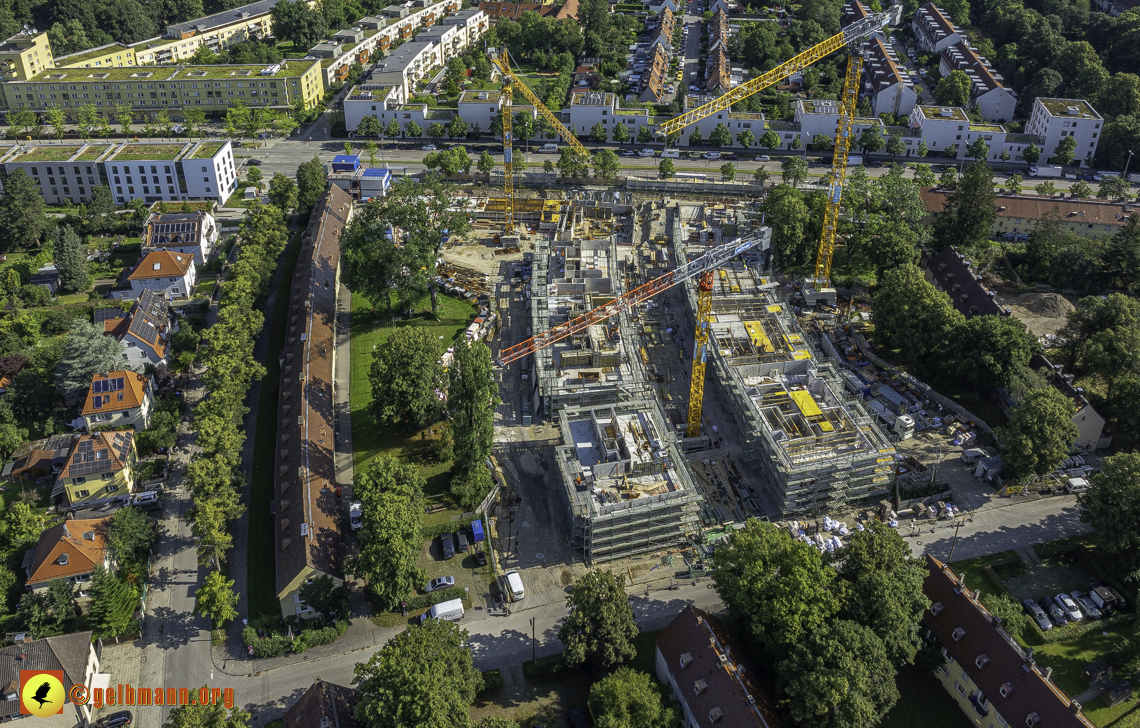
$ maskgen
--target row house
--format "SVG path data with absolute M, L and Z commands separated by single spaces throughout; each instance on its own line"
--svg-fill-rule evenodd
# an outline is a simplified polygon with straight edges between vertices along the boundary
M 895 116 L 909 114 L 914 108 L 919 96 L 912 80 L 904 65 L 900 63 L 893 49 L 883 37 L 876 34 L 864 45 L 863 68 L 863 92 L 868 99 L 876 116 L 885 113 Z
M 1026 133 L 1035 135 L 1041 138 L 1041 150 L 1043 159 L 1050 157 L 1061 141 L 1067 137 L 1073 137 L 1076 142 L 1075 158 L 1078 162 L 1095 157 L 1104 120 L 1087 101 L 1074 99 L 1041 98 L 1037 97 L 1029 119 L 1025 126 Z
M 1107 238 L 1117 233 L 1123 225 L 1127 225 L 1133 213 L 1128 203 L 1030 195 L 1001 195 L 996 197 L 997 215 L 990 234 L 996 239 L 1024 239 L 1043 218 L 1057 210 L 1061 225 L 1074 234 L 1089 238 Z M 946 208 L 948 192 L 937 189 L 924 189 L 920 194 L 931 223 Z
M 1018 97 L 1015 92 L 1005 86 L 1002 76 L 995 71 L 989 61 L 979 55 L 965 40 L 956 44 L 950 45 L 941 51 L 939 70 L 944 78 L 956 70 L 964 72 L 971 82 L 969 108 L 978 110 L 984 119 L 1002 121 L 1013 120 Z
M 706 69 L 705 90 L 710 93 L 728 91 L 732 84 L 732 70 L 727 53 L 729 36 L 729 26 L 726 14 L 723 9 L 718 9 L 709 23 L 709 51 L 706 63 Z
M 562 4 L 495 2 L 487 0 L 480 0 L 479 7 L 490 19 L 508 18 L 517 21 L 523 12 L 534 11 L 545 17 L 577 19 L 579 0 L 567 0 Z
M 754 137 L 753 145 L 757 144 L 765 132 L 765 116 L 759 112 L 734 112 L 725 108 L 701 119 L 685 129 L 680 138 L 679 145 L 689 146 L 689 136 L 694 129 L 700 131 L 702 139 L 708 140 L 717 126 L 724 125 L 732 134 L 733 140 L 731 146 L 742 148 L 738 140 L 740 134 L 748 130 Z M 714 101 L 715 97 L 709 96 L 687 95 L 685 99 L 685 112 Z
M 843 28 L 866 19 L 870 16 L 869 10 L 858 0 L 851 0 L 843 5 L 841 9 L 840 27 Z
M 675 19 L 673 14 L 668 8 L 664 8 L 658 16 L 657 23 L 651 34 L 650 46 L 661 45 L 668 51 L 672 51 L 672 41 L 675 29 Z
M 654 45 L 651 51 L 651 57 L 643 73 L 638 100 L 644 102 L 659 104 L 664 100 L 668 85 L 669 53 L 663 45 Z
M 912 29 L 918 48 L 927 53 L 938 53 L 953 45 L 963 42 L 967 37 L 953 21 L 945 11 L 932 3 L 928 3 L 917 10 L 913 16 Z

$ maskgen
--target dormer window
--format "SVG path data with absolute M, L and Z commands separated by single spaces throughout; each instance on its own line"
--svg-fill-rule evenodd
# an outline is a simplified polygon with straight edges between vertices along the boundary
M 1001 685 L 999 692 L 1002 697 L 1007 697 L 1013 693 L 1014 689 L 1014 685 L 1010 682 L 1006 682 Z
M 716 723 L 724 716 L 722 711 L 719 707 L 715 707 L 709 710 L 709 719 L 710 723 Z
M 705 691 L 708 687 L 707 680 L 701 679 L 694 682 L 694 694 L 699 695 Z
M 680 667 L 683 669 L 693 662 L 693 657 L 691 653 L 687 652 L 680 655 Z
M 1029 728 L 1032 728 L 1038 724 L 1041 720 L 1039 714 L 1035 712 L 1031 712 L 1027 717 L 1025 723 Z
M 932 604 L 930 609 L 933 616 L 937 616 L 941 612 L 943 608 L 943 604 L 940 602 L 936 602 Z
M 952 633 L 952 637 L 955 641 L 959 641 L 966 635 L 966 631 L 961 627 L 956 627 Z
M 989 657 L 984 653 L 976 657 L 975 663 L 978 668 L 984 667 L 989 661 Z

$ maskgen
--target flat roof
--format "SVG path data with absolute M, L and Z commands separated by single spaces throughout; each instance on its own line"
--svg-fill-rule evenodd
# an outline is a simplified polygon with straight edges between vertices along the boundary
M 1090 116 L 1096 118 L 1102 118 L 1086 100 L 1076 99 L 1044 98 L 1038 97 L 1037 100 L 1052 116 L 1063 117 L 1070 117 L 1079 118 L 1083 116 Z M 1078 114 L 1069 114 L 1069 107 L 1077 107 Z
M 196 30 L 201 33 L 221 27 L 255 19 L 257 17 L 268 14 L 279 0 L 260 0 L 260 1 L 227 10 L 200 18 L 167 26 L 167 34 L 172 36 Z
M 142 82 L 169 81 L 176 78 L 181 81 L 210 80 L 248 80 L 253 81 L 269 77 L 278 78 L 302 75 L 320 61 L 314 60 L 294 59 L 275 64 L 237 65 L 176 65 L 172 64 L 114 67 L 49 69 L 24 83 L 39 83 L 64 82 L 68 83 L 101 82 Z M 260 73 L 274 65 L 280 66 L 275 74 L 267 75 Z
M 204 141 L 187 157 L 190 159 L 195 159 L 212 158 L 224 147 L 227 142 L 223 140 L 221 141 L 212 141 Z
M 958 121 L 969 121 L 969 118 L 964 111 L 959 107 L 923 106 L 919 107 L 926 119 L 948 119 Z M 943 111 L 950 112 L 944 115 Z
M 7 161 L 30 162 L 57 162 L 70 160 L 80 150 L 82 146 L 70 145 L 35 145 L 25 151 L 19 152 L 17 156 Z
M 167 161 L 176 159 L 188 145 L 184 143 L 131 143 L 124 145 L 110 157 L 109 161 L 127 162 L 134 161 Z
M 59 56 L 55 58 L 55 66 L 58 68 L 70 65 L 80 64 L 86 61 L 115 53 L 130 50 L 134 51 L 131 47 L 116 42 L 91 49 L 64 56 Z

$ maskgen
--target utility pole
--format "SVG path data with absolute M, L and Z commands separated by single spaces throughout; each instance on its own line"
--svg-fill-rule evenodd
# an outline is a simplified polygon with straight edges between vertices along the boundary
M 536 654 L 536 647 L 535 624 L 535 618 L 533 617 L 530 619 L 532 628 L 532 662 L 536 663 L 537 659 Z
M 956 545 L 956 541 L 958 536 L 958 532 L 960 528 L 964 523 L 966 519 L 960 519 L 955 526 L 954 539 L 953 537 L 950 553 L 946 563 L 947 567 L 952 561 L 954 550 Z

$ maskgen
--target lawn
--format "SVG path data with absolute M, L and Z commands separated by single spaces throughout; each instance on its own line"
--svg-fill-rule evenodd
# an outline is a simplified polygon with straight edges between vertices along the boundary
M 113 157 L 114 161 L 122 162 L 137 161 L 159 161 L 175 159 L 185 146 L 185 143 L 165 144 L 153 144 L 139 143 L 127 145 Z
M 280 605 L 276 595 L 275 571 L 274 520 L 270 512 L 270 504 L 274 497 L 274 474 L 272 468 L 256 467 L 251 471 L 249 535 L 247 554 L 247 576 L 248 610 L 250 620 L 262 615 L 280 615 Z M 264 364 L 266 371 L 261 384 L 260 401 L 263 405 L 258 410 L 252 463 L 274 463 L 277 426 L 277 408 L 280 368 L 277 356 L 267 356 Z M 289 307 L 288 296 L 300 250 L 298 239 L 305 226 L 303 219 L 291 242 L 279 281 L 276 303 L 270 331 L 267 352 L 279 352 L 284 346 Z
M 1015 577 L 1025 573 L 1026 569 L 1021 558 L 1016 552 L 1010 550 L 995 554 L 962 561 L 953 562 L 952 567 L 954 572 L 958 574 L 965 573 L 965 583 L 970 590 L 981 590 L 983 594 L 994 594 L 999 593 L 999 586 L 993 582 L 985 568 L 988 564 L 1000 579 Z
M 1053 667 L 1052 680 L 1071 697 L 1078 695 L 1088 687 L 1080 676 L 1081 671 L 1089 664 L 1111 652 L 1115 644 L 1122 636 L 1119 628 L 1106 631 L 1093 630 L 1075 641 L 1035 647 L 1034 658 L 1043 667 Z M 1084 704 L 1084 714 L 1097 726 L 1107 726 L 1111 723 L 1115 727 L 1136 726 L 1140 720 L 1140 696 L 1135 696 L 1110 709 L 1098 698 Z M 1112 723 L 1125 714 L 1131 714 L 1131 719 L 1122 720 L 1118 723 Z M 1114 673 L 1114 678 L 1118 680 L 1126 676 Z
M 971 725 L 956 703 L 934 677 L 924 673 L 914 666 L 904 666 L 898 673 L 896 681 L 900 697 L 894 708 L 886 715 L 880 724 L 881 728 L 912 728 L 919 725 L 925 728 L 967 728 Z
M 352 434 L 354 446 L 354 472 L 358 474 L 366 471 L 372 459 L 381 454 L 393 453 L 419 465 L 421 472 L 428 482 L 425 493 L 429 496 L 442 494 L 447 491 L 449 464 L 432 462 L 428 456 L 431 444 L 430 431 L 399 431 L 375 422 L 369 406 L 372 399 L 369 375 L 373 350 L 385 341 L 396 326 L 427 326 L 443 344 L 449 345 L 474 319 L 478 309 L 465 301 L 445 296 L 439 296 L 441 317 L 438 322 L 430 317 L 430 301 L 421 303 L 413 317 L 397 321 L 388 320 L 386 310 L 373 311 L 371 303 L 355 293 L 352 297 L 351 329 L 352 333 L 351 408 Z M 451 516 L 445 512 L 432 521 Z

